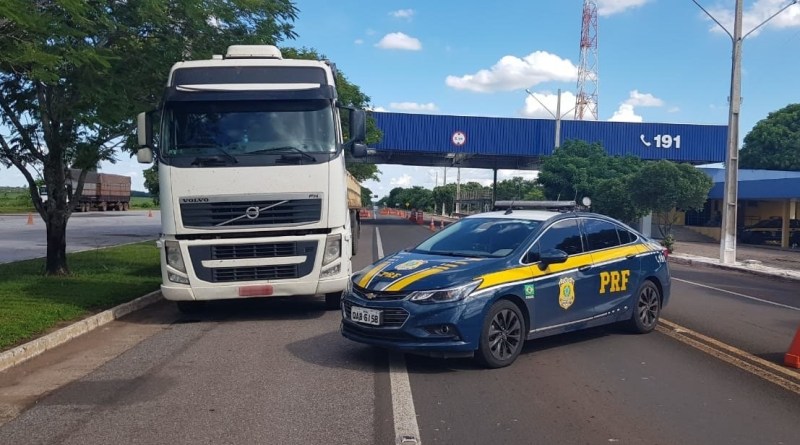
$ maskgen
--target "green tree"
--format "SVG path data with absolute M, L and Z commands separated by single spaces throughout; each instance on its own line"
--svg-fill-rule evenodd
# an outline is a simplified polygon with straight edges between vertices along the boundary
M 583 141 L 572 140 L 566 142 L 543 161 L 537 181 L 543 188 L 546 199 L 575 200 L 579 202 L 588 195 L 592 200 L 592 210 L 629 222 L 646 213 L 646 209 L 632 200 L 629 187 L 630 177 L 641 169 L 643 162 L 638 158 L 630 156 L 619 157 L 609 156 L 599 143 L 590 144 Z
M 631 178 L 629 191 L 635 203 L 641 208 L 656 212 L 659 230 L 664 239 L 671 239 L 672 226 L 677 222 L 677 213 L 673 210 L 686 210 L 702 208 L 713 184 L 710 177 L 693 166 L 686 164 L 677 164 L 670 161 L 663 160 L 654 162 L 648 162 Z
M 744 139 L 744 143 L 740 153 L 740 167 L 751 169 L 781 170 L 800 171 L 800 103 L 789 105 L 777 111 L 770 113 L 767 118 L 759 121 Z
M 369 188 L 362 186 L 361 187 L 361 199 L 362 207 L 371 207 L 372 205 L 372 199 L 373 193 Z
M 147 190 L 152 198 L 154 203 L 158 205 L 160 201 L 160 192 L 158 170 L 158 164 L 156 161 L 153 166 L 143 171 L 144 185 Z
M 185 0 L 170 2 L 135 0 L 115 2 L 4 0 L 0 4 L 0 121 L 13 132 L 8 136 L 0 136 L 0 158 L 4 164 L 15 166 L 26 177 L 34 206 L 47 226 L 46 274 L 61 275 L 69 273 L 66 257 L 66 226 L 72 210 L 68 206 L 69 193 L 81 195 L 87 170 L 96 169 L 101 160 L 114 160 L 114 152 L 123 145 L 133 148 L 133 117 L 139 110 L 155 108 L 162 90 L 165 74 L 176 60 L 204 58 L 223 51 L 229 43 L 275 43 L 295 36 L 292 25 L 298 11 L 291 0 Z M 31 170 L 39 170 L 47 185 L 50 199 L 42 203 Z M 82 170 L 72 193 L 65 187 L 69 166 Z
M 532 180 L 526 180 L 521 177 L 513 177 L 513 178 L 497 182 L 496 200 L 540 200 L 544 199 L 544 192 L 541 186 Z

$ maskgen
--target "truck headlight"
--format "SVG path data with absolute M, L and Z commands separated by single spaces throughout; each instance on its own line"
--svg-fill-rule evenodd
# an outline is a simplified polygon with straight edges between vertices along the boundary
M 341 257 L 341 250 L 342 238 L 341 234 L 336 234 L 334 235 L 328 235 L 326 241 L 322 265 L 324 266 L 329 264 L 335 260 Z
M 177 241 L 165 241 L 164 245 L 165 249 L 167 264 L 173 268 L 181 272 L 186 273 L 186 269 L 185 266 L 180 249 L 180 247 Z
M 410 301 L 422 303 L 455 302 L 463 299 L 474 291 L 480 284 L 482 280 L 477 280 L 467 284 L 452 288 L 426 291 L 416 291 L 411 293 L 409 297 Z

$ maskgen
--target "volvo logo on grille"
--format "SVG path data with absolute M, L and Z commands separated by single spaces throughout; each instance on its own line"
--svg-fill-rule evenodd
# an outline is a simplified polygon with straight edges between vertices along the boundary
M 248 219 L 253 220 L 259 217 L 260 211 L 259 207 L 254 206 L 253 206 L 246 208 L 245 215 Z
M 209 198 L 205 197 L 198 197 L 194 198 L 180 198 L 180 202 L 183 203 L 205 203 L 209 202 Z

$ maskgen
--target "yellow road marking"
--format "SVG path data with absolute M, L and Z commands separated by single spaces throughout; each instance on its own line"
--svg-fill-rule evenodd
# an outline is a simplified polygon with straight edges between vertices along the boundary
M 721 342 L 662 318 L 656 329 L 660 332 L 710 355 L 790 391 L 800 395 L 800 374 L 755 356 L 747 352 Z

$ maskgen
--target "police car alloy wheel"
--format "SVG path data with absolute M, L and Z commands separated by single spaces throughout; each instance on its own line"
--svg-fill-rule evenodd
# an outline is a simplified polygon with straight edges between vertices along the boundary
M 525 321 L 518 307 L 508 300 L 500 300 L 492 305 L 484 321 L 477 355 L 478 361 L 490 368 L 498 368 L 508 366 L 516 359 L 520 352 L 525 338 Z
M 660 315 L 661 305 L 661 297 L 658 288 L 652 281 L 646 280 L 639 288 L 633 310 L 632 318 L 629 323 L 630 328 L 635 332 L 640 333 L 647 333 L 653 330 L 657 324 Z

